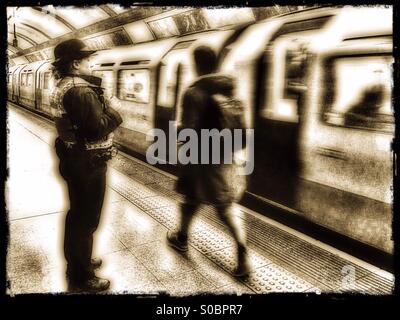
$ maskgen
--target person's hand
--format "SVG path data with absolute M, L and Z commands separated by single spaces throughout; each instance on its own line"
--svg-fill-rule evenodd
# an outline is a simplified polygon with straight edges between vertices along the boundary
M 121 103 L 119 99 L 114 96 L 112 96 L 106 100 L 109 102 L 107 103 L 108 105 L 109 106 L 117 111 L 120 111 L 121 109 Z

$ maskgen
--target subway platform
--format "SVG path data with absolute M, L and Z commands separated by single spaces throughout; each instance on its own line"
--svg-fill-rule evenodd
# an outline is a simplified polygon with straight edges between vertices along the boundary
M 237 279 L 230 275 L 235 266 L 234 244 L 227 231 L 217 218 L 211 207 L 203 206 L 194 220 L 189 238 L 189 252 L 182 254 L 169 247 L 166 242 L 166 230 L 175 228 L 177 224 L 179 203 L 183 199 L 174 190 L 176 177 L 120 152 L 109 164 L 106 196 L 101 223 L 96 234 L 94 256 L 103 258 L 103 265 L 97 274 L 111 280 L 111 286 L 107 293 L 152 294 L 165 293 L 174 296 L 183 296 L 201 294 L 263 294 L 273 292 L 336 293 L 347 292 L 379 295 L 392 293 L 395 278 L 392 274 L 311 238 L 239 205 L 235 207 L 236 218 L 241 220 L 246 230 L 253 271 L 247 279 Z M 9 173 L 6 183 L 6 200 L 9 229 L 7 261 L 7 294 L 12 295 L 31 293 L 66 293 L 65 264 L 62 252 L 62 243 L 64 219 L 68 204 L 66 186 L 58 173 L 58 162 L 53 149 L 55 130 L 51 122 L 15 105 L 8 103 L 8 165 Z

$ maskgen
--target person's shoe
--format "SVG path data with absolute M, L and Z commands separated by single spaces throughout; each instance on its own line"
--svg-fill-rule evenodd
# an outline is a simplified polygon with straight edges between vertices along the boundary
M 233 276 L 241 278 L 248 277 L 251 271 L 251 269 L 247 261 L 241 263 L 239 263 L 235 270 L 232 272 Z
M 250 272 L 251 272 L 251 266 L 250 268 L 249 260 L 247 254 L 247 250 L 245 246 L 240 244 L 239 243 L 238 252 L 238 265 L 234 271 L 233 270 L 233 275 L 236 277 L 248 277 Z
M 91 260 L 91 264 L 93 269 L 97 269 L 101 267 L 102 263 L 102 259 L 98 258 L 94 258 L 92 259 Z
M 185 252 L 188 250 L 188 246 L 187 241 L 180 241 L 179 238 L 179 234 L 178 232 L 174 232 L 168 231 L 167 234 L 167 241 L 168 245 L 179 251 L 184 252 Z
M 105 279 L 97 278 L 99 277 L 94 276 L 94 277 L 83 282 L 79 283 L 74 283 L 70 282 L 68 286 L 68 291 L 71 292 L 83 292 L 94 293 L 103 291 L 107 290 L 110 286 L 110 281 Z

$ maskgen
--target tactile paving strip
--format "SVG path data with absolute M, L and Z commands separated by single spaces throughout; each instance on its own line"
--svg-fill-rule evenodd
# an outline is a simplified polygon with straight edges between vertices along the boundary
M 109 182 L 111 187 L 122 195 L 129 200 L 133 200 L 141 198 L 143 199 L 145 198 L 157 196 L 158 194 L 147 188 L 135 181 L 126 177 L 125 175 L 114 169 L 110 169 L 111 178 Z
M 154 196 L 156 197 L 141 198 L 135 199 L 135 200 L 134 204 L 140 208 L 142 210 L 146 212 L 156 209 L 171 206 L 175 204 L 172 202 L 167 198 L 163 196 Z
M 112 159 L 109 163 L 110 166 L 127 175 L 133 174 L 137 171 L 141 170 L 141 165 L 137 163 L 132 161 L 128 161 L 128 159 L 122 155 L 118 154 L 115 158 Z
M 354 268 L 356 279 L 364 277 L 371 272 L 323 249 L 307 243 L 303 241 L 296 241 L 295 245 L 288 248 L 287 249 L 284 242 L 280 242 L 273 243 L 264 241 L 263 235 L 259 232 L 254 232 L 252 239 L 256 238 L 257 247 L 262 248 L 271 254 L 271 259 L 275 258 L 280 265 L 289 266 L 296 265 L 296 273 L 307 277 L 305 278 L 316 280 L 325 288 L 330 291 L 340 291 L 342 287 L 343 272 L 342 271 L 345 266 L 350 266 Z M 277 239 L 283 231 L 276 229 Z M 252 225 L 252 230 L 261 229 L 261 226 L 256 226 Z M 382 286 L 383 284 L 385 279 L 382 279 Z
M 303 292 L 313 287 L 313 285 L 287 271 L 281 267 L 274 264 L 270 264 L 258 269 L 247 278 L 243 281 L 247 286 L 253 290 L 258 293 L 281 292 Z
M 163 225 L 169 229 L 176 229 L 178 226 L 179 221 L 178 221 L 177 217 L 177 213 L 179 209 L 177 206 L 168 206 L 170 207 L 166 207 L 154 209 L 147 213 L 149 214 L 156 220 Z
M 145 185 L 150 184 L 159 183 L 170 180 L 172 179 L 144 165 L 137 161 L 136 162 L 120 154 L 119 154 L 109 162 L 111 166 L 136 180 Z
M 229 237 L 225 234 L 215 228 L 211 227 L 211 226 L 204 223 L 198 223 L 194 228 L 194 233 L 191 238 L 192 245 L 196 247 L 199 251 L 205 254 L 212 251 L 217 251 L 234 245 L 234 241 Z
M 147 187 L 160 192 L 164 195 L 171 197 L 176 195 L 175 187 L 176 181 L 171 179 L 164 182 L 155 182 L 146 185 Z
M 215 262 L 226 270 L 231 273 L 237 265 L 236 253 L 236 249 L 235 245 L 230 247 L 216 251 L 209 251 L 204 254 L 211 260 Z M 265 266 L 272 263 L 271 261 L 253 251 L 254 250 L 249 250 L 248 255 L 251 262 L 252 269 L 256 270 L 257 269 Z

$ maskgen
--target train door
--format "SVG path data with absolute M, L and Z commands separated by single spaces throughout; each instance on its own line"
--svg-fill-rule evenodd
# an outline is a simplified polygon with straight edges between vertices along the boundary
M 353 51 L 350 43 L 346 43 L 347 50 L 328 57 L 322 61 L 319 69 L 320 75 L 318 82 L 324 85 L 318 91 L 318 102 L 309 122 L 304 139 L 305 179 L 304 198 L 301 203 L 303 210 L 312 213 L 324 211 L 324 223 L 346 234 L 350 234 L 355 238 L 382 248 L 386 251 L 390 252 L 392 187 L 392 160 L 391 144 L 394 133 L 394 120 L 391 99 L 392 82 L 391 78 L 393 58 L 390 52 L 356 51 L 364 43 L 372 40 L 359 40 Z M 310 207 L 311 203 L 305 200 L 314 196 L 314 207 Z M 382 49 L 382 40 L 374 47 Z M 386 50 L 391 50 L 389 42 Z
M 35 108 L 39 110 L 42 110 L 42 104 L 43 106 L 42 97 L 43 87 L 44 77 L 44 73 L 40 73 L 40 67 L 39 69 L 36 73 L 36 77 L 35 94 Z
M 49 64 L 45 62 L 39 69 L 37 73 L 38 82 L 37 85 L 37 92 L 36 96 L 37 108 L 47 114 L 51 114 L 50 102 L 50 98 L 51 90 L 53 86 L 54 79 L 52 77 L 52 73 Z
M 51 108 L 50 103 L 51 95 L 55 86 L 55 80 L 50 70 L 48 70 L 43 73 L 43 81 L 42 86 L 43 84 L 42 93 L 42 104 L 41 106 L 44 111 L 48 114 L 53 114 L 51 113 L 55 111 Z
M 40 78 L 40 72 L 43 68 L 42 67 L 47 63 L 46 62 L 42 62 L 37 62 L 34 67 L 33 77 L 33 86 L 32 91 L 33 89 L 34 108 L 39 110 L 41 109 L 42 101 L 42 89 L 40 85 L 40 82 L 44 80 Z
M 323 31 L 323 27 L 330 19 L 331 15 L 311 19 L 285 23 L 275 32 L 266 48 L 263 59 L 264 78 L 260 79 L 259 90 L 262 96 L 259 102 L 259 110 L 255 122 L 255 137 L 254 146 L 255 168 L 250 185 L 250 191 L 261 195 L 266 198 L 292 208 L 296 208 L 296 199 L 298 191 L 298 180 L 302 170 L 301 163 L 299 145 L 302 126 L 302 111 L 304 103 L 305 87 L 307 80 L 307 69 L 310 62 L 308 51 L 308 46 L 311 39 Z
M 14 102 L 18 103 L 17 99 L 18 95 L 17 91 L 18 89 L 18 69 L 20 68 L 16 68 L 13 73 L 12 76 L 12 96 L 11 100 Z
M 20 87 L 20 80 L 19 82 L 20 73 L 22 69 L 25 66 L 21 65 L 23 66 L 18 66 L 14 71 L 12 77 L 12 89 L 13 87 L 12 100 L 14 102 L 19 103 Z
M 10 71 L 7 74 L 7 98 L 8 100 L 12 100 L 13 89 L 12 82 L 12 73 L 14 72 Z
M 20 75 L 19 103 L 20 103 L 25 106 L 31 108 L 35 108 L 35 73 L 33 69 L 34 65 L 30 64 L 25 67 L 21 70 Z
M 168 121 L 173 121 L 179 119 L 180 112 L 178 109 L 180 99 L 179 95 L 182 91 L 184 85 L 188 79 L 182 77 L 184 71 L 184 66 L 190 58 L 187 48 L 195 41 L 193 40 L 186 41 L 182 41 L 175 44 L 163 58 L 161 63 L 159 77 L 159 86 L 157 103 L 158 107 L 158 122 L 157 127 L 164 129 L 168 128 Z

